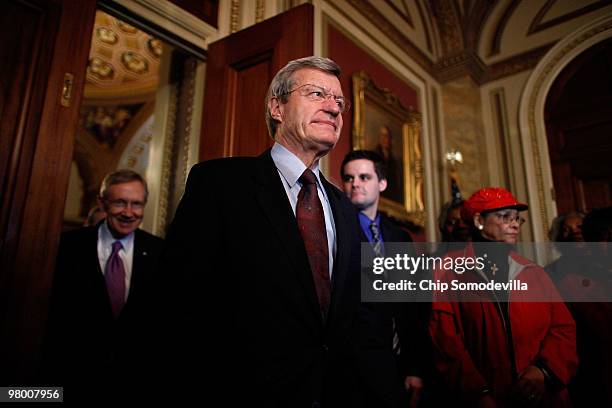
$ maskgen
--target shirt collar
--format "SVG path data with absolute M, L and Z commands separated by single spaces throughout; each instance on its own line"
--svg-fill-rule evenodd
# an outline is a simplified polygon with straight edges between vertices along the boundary
M 277 168 L 290 187 L 293 188 L 296 183 L 306 169 L 307 168 L 302 161 L 285 147 L 277 142 L 276 141 L 271 150 L 271 156 Z M 322 186 L 320 178 L 319 164 L 318 160 L 314 167 L 311 169 L 315 175 L 319 185 Z
M 366 215 L 362 212 L 359 212 L 359 219 L 361 227 L 366 230 L 369 230 L 370 224 L 375 223 L 380 229 L 380 215 L 378 212 L 374 220 L 372 220 Z
M 115 241 L 120 241 L 125 251 L 128 252 L 128 248 L 132 245 L 134 236 L 134 232 L 133 232 L 126 236 L 120 239 L 114 238 L 109 228 L 108 227 L 107 220 L 106 220 L 100 224 L 100 238 L 105 248 L 110 248 Z

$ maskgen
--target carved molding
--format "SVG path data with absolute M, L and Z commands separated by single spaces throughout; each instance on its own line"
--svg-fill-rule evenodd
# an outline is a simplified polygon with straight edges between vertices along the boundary
M 539 61 L 554 44 L 551 43 L 512 57 L 506 59 L 488 66 L 487 73 L 486 82 L 497 80 L 523 71 L 531 69 L 536 66 Z
M 487 67 L 475 53 L 470 51 L 463 51 L 453 56 L 447 57 L 434 65 L 435 73 L 436 78 L 441 82 L 445 82 L 468 75 L 478 84 L 483 84 L 487 76 Z
M 178 97 L 178 89 L 177 85 L 170 85 L 170 93 L 168 103 L 168 113 L 165 134 L 165 142 L 163 148 L 163 157 L 159 196 L 159 214 L 157 218 L 157 226 L 156 230 L 158 235 L 165 234 L 167 223 L 169 197 L 172 168 L 172 153 L 174 146 L 174 133 L 176 125 L 176 120 Z
M 231 0 L 230 23 L 230 33 L 233 33 L 239 30 L 240 10 L 240 0 Z
M 199 48 L 206 49 L 208 40 L 216 34 L 217 29 L 170 2 L 165 0 L 113 0 L 113 2 L 118 4 L 143 17 L 155 24 L 169 31 Z
M 387 20 L 385 16 L 367 0 L 347 0 L 355 9 L 375 25 L 416 63 L 442 83 L 466 76 L 470 76 L 477 84 L 481 84 L 533 68 L 537 63 L 539 59 L 553 44 L 549 44 L 506 59 L 487 66 L 477 54 L 476 50 L 478 37 L 481 32 L 484 20 L 489 16 L 493 9 L 493 5 L 489 2 L 475 2 L 462 18 L 453 2 L 425 2 L 426 13 L 433 15 L 437 25 L 448 44 L 445 49 L 445 54 L 438 61 L 434 62 L 425 54 L 403 33 Z M 465 37 L 461 28 L 462 24 L 466 32 Z M 337 7 L 338 11 L 346 15 L 341 8 Z M 381 44 L 384 48 L 389 49 Z
M 256 4 L 255 13 L 255 22 L 258 23 L 264 20 L 265 12 L 265 0 L 257 0 Z
M 428 3 L 438 29 L 440 47 L 442 55 L 454 55 L 460 53 L 466 48 L 463 39 L 463 26 L 460 19 L 459 13 L 455 6 L 455 2 L 445 1 L 436 1 Z

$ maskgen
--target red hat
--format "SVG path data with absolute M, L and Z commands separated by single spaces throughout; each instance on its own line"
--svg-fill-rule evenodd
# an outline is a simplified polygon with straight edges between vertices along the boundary
M 476 213 L 481 213 L 485 211 L 490 211 L 505 208 L 511 208 L 520 211 L 528 210 L 527 204 L 521 203 L 507 190 L 502 188 L 490 188 L 482 188 L 470 196 L 463 204 L 462 213 L 464 219 L 471 220 Z

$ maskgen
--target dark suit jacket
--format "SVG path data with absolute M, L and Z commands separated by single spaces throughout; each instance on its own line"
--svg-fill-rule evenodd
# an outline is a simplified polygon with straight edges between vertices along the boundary
M 431 364 L 431 344 L 428 337 L 427 327 L 430 305 L 425 303 L 364 303 L 361 308 L 361 332 L 360 339 L 363 343 L 361 355 L 362 369 L 366 374 L 366 384 L 368 405 L 382 407 L 402 406 L 403 392 L 403 382 L 406 376 L 418 376 L 425 379 L 426 384 L 429 376 L 426 372 Z M 383 243 L 402 242 L 412 242 L 410 235 L 402 230 L 381 214 L 380 226 Z M 395 319 L 401 348 L 399 356 L 393 355 L 392 348 L 394 334 L 392 317 Z M 368 238 L 360 227 L 360 237 L 362 242 L 368 242 Z M 394 257 L 387 244 L 385 256 Z M 412 246 L 409 247 L 409 255 L 416 256 Z
M 247 401 L 249 406 L 286 407 L 312 406 L 313 402 L 322 402 L 324 406 L 353 406 L 354 382 L 354 327 L 359 298 L 359 246 L 354 208 L 342 193 L 323 178 L 322 182 L 330 202 L 335 224 L 337 249 L 333 268 L 331 305 L 326 322 L 322 320 L 306 251 L 291 206 L 269 150 L 258 157 L 242 157 L 221 159 L 200 163 L 191 170 L 185 192 L 168 233 L 162 269 L 172 274 L 170 286 L 162 285 L 170 294 L 163 332 L 171 334 L 165 339 L 166 365 L 163 381 L 194 383 L 206 398 L 223 401 L 225 406 L 234 406 Z
M 128 299 L 118 318 L 114 320 L 103 274 L 100 267 L 97 251 L 98 228 L 99 226 L 84 228 L 62 234 L 56 264 L 56 268 L 51 296 L 44 350 L 44 379 L 54 384 L 66 386 L 66 400 L 70 400 L 77 390 L 85 394 L 85 388 L 99 386 L 120 381 L 118 375 L 125 370 L 117 367 L 124 364 L 133 352 L 132 335 L 139 324 L 137 316 L 146 292 L 151 289 L 153 271 L 162 247 L 163 240 L 141 230 L 135 230 L 132 272 Z M 70 388 L 71 384 L 75 386 L 74 392 Z M 115 374 L 108 374 L 112 370 L 116 370 Z

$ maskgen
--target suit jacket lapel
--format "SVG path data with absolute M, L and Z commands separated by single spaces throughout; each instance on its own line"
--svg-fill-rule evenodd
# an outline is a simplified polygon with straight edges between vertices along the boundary
M 344 284 L 347 277 L 351 238 L 347 226 L 347 221 L 343 212 L 338 192 L 321 174 L 320 177 L 330 203 L 334 219 L 336 238 L 336 256 L 334 260 L 334 267 L 332 277 L 332 294 L 330 310 L 329 314 L 331 319 L 341 299 L 345 285 Z
M 88 261 L 93 263 L 88 267 L 88 270 L 96 271 L 98 277 L 102 276 L 102 281 L 104 281 L 103 276 L 103 271 L 100 265 L 100 260 L 98 256 L 98 231 L 100 227 L 101 222 L 97 224 L 97 227 L 92 227 L 87 236 L 87 240 L 85 244 L 87 249 L 88 255 L 87 257 Z M 95 261 L 95 265 L 93 264 Z
M 142 231 L 136 229 L 134 237 L 134 247 L 132 264 L 130 286 L 127 302 L 128 302 L 136 290 L 137 292 L 140 286 L 142 271 L 147 269 L 146 266 L 148 254 L 145 250 Z
M 319 305 L 306 251 L 298 229 L 295 217 L 279 175 L 270 154 L 269 149 L 258 158 L 258 166 L 253 177 L 260 188 L 256 192 L 256 199 L 286 251 L 291 262 L 294 266 L 312 309 L 320 321 Z
M 100 260 L 98 254 L 98 231 L 103 221 L 97 225 L 90 237 L 90 241 L 87 246 L 92 249 L 91 255 L 87 257 L 95 261 L 95 269 L 93 266 L 88 270 L 96 271 L 96 277 L 94 278 L 99 288 L 100 300 L 101 305 L 107 312 L 109 319 L 114 320 L 111 305 L 107 290 L 106 283 L 103 272 L 105 272 L 101 269 Z

